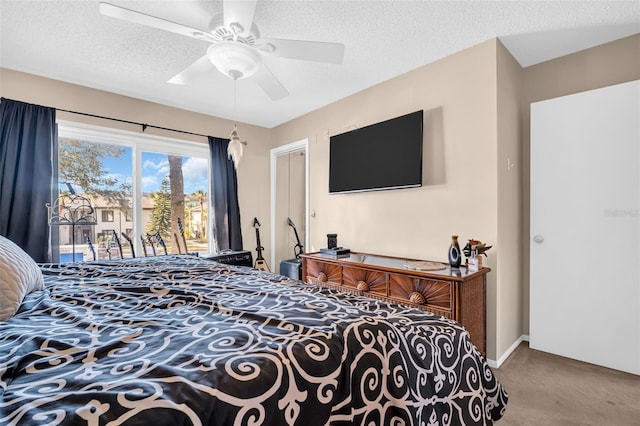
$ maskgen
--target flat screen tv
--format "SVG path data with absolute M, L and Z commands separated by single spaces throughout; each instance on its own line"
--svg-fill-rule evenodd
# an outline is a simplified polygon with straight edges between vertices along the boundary
M 423 110 L 415 112 L 334 136 L 330 137 L 329 194 L 404 188 L 421 186 L 422 182 L 423 118 Z

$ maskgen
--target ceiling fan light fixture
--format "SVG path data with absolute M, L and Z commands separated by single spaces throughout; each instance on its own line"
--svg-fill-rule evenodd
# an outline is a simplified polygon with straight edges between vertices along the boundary
M 232 159 L 235 168 L 237 169 L 238 165 L 243 154 L 243 142 L 241 142 L 238 135 L 237 127 L 235 124 L 233 130 L 230 136 L 230 140 L 227 148 L 227 152 L 228 156 Z
M 255 49 L 242 43 L 230 41 L 223 41 L 211 45 L 207 51 L 207 56 L 210 62 L 222 73 L 235 80 L 249 77 L 255 74 L 261 66 L 262 59 L 260 53 Z

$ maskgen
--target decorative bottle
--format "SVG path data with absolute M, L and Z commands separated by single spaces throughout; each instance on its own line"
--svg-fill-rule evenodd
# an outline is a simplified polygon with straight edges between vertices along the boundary
M 449 246 L 448 258 L 450 266 L 456 268 L 460 266 L 462 258 L 461 251 L 458 242 L 458 235 L 452 235 L 452 241 L 450 247 Z

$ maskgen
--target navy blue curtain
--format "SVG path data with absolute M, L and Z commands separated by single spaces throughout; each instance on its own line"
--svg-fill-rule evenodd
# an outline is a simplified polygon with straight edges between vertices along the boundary
M 47 203 L 51 202 L 54 189 L 54 174 L 57 170 L 57 160 L 56 113 L 55 109 L 2 98 L 0 102 L 0 234 L 13 241 L 24 250 L 37 262 L 46 262 L 51 260 L 49 253 L 50 248 Z
M 229 249 L 234 250 L 243 250 L 241 228 L 241 222 L 237 191 L 237 176 L 233 161 L 227 155 L 228 139 L 209 137 L 209 142 L 212 172 L 211 195 L 214 213 L 214 233 L 219 250 Z

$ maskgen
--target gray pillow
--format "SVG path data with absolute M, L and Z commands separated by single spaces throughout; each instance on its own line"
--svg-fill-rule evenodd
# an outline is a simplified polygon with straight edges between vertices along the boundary
M 34 260 L 16 244 L 4 237 L 0 235 L 0 321 L 5 321 L 12 317 L 20 306 L 25 296 L 34 291 L 44 289 L 43 276 L 38 266 Z

